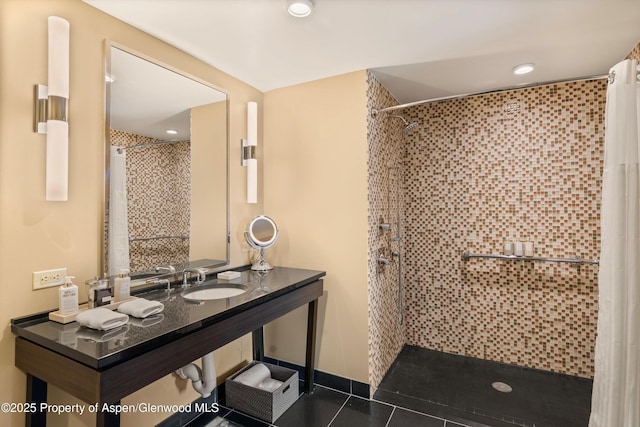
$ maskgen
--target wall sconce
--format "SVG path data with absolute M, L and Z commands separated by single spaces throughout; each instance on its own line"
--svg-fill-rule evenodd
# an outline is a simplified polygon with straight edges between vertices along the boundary
M 242 139 L 242 150 L 241 157 L 242 165 L 247 167 L 247 203 L 257 203 L 257 160 L 256 156 L 257 136 L 257 102 L 248 102 L 247 107 L 247 139 Z
M 35 85 L 34 108 L 34 132 L 46 134 L 46 201 L 68 201 L 68 118 L 69 78 L 69 22 L 62 18 L 51 15 L 48 19 L 48 87 L 40 84 Z

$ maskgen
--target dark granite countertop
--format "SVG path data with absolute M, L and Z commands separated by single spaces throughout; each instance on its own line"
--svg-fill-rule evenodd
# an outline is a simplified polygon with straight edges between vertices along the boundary
M 239 283 L 248 286 L 248 290 L 243 294 L 229 298 L 196 302 L 184 299 L 180 294 L 185 290 L 180 287 L 173 287 L 170 292 L 163 288 L 147 291 L 134 296 L 163 302 L 164 308 L 163 313 L 144 319 L 137 319 L 130 317 L 129 323 L 117 329 L 106 331 L 94 330 L 81 326 L 76 322 L 61 324 L 48 320 L 48 312 L 11 320 L 11 329 L 14 334 L 96 369 L 103 369 L 158 347 L 227 318 L 238 314 L 247 309 L 261 304 L 316 281 L 324 276 L 326 272 L 282 267 L 276 267 L 265 274 L 252 271 L 242 271 L 240 278 L 229 281 L 220 280 L 219 283 Z M 214 278 L 207 280 L 205 284 L 219 282 Z

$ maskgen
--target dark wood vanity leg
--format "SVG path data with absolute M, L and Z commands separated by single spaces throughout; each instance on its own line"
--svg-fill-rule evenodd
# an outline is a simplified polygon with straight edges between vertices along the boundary
M 120 427 L 120 413 L 116 414 L 112 412 L 106 412 L 98 411 L 96 418 L 96 427 Z M 118 406 L 122 403 L 119 401 L 112 403 Z M 102 404 L 99 405 L 102 406 Z
M 36 403 L 37 405 L 38 411 L 34 412 L 27 412 L 26 415 L 25 424 L 27 427 L 34 426 L 38 427 L 42 426 L 46 426 L 46 412 L 39 411 L 40 404 L 47 401 L 47 383 L 36 377 L 30 374 L 27 374 L 27 378 L 26 403 Z
M 318 299 L 311 301 L 308 305 L 308 317 L 307 334 L 306 355 L 305 372 L 304 393 L 310 393 L 313 389 L 314 381 L 315 359 L 316 330 L 317 324 L 317 309 Z
M 253 355 L 253 359 L 257 361 L 264 361 L 264 331 L 262 326 L 257 329 L 255 329 L 252 333 Z

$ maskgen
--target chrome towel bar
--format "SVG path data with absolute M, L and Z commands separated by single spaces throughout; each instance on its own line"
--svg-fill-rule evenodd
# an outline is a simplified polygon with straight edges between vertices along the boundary
M 599 260 L 586 260 L 578 257 L 566 258 L 556 258 L 538 257 L 512 256 L 493 254 L 476 254 L 465 251 L 462 255 L 462 259 L 465 261 L 471 258 L 484 258 L 508 260 L 521 261 L 532 261 L 553 262 L 560 263 L 583 264 L 599 265 Z

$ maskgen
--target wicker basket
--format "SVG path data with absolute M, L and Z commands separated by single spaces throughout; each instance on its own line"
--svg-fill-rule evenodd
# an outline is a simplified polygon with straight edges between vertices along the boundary
M 271 423 L 278 419 L 299 397 L 299 391 L 298 372 L 294 370 L 285 368 L 267 363 L 254 361 L 225 380 L 226 403 L 228 407 L 241 411 L 258 418 Z M 249 386 L 232 380 L 243 372 L 249 369 L 257 363 L 261 363 L 265 365 L 271 373 L 271 378 L 275 379 L 283 383 L 279 388 L 274 391 L 270 391 Z

